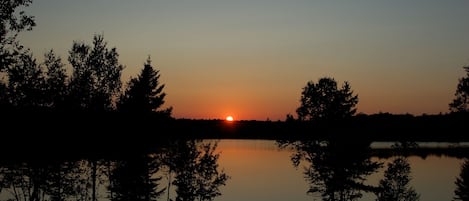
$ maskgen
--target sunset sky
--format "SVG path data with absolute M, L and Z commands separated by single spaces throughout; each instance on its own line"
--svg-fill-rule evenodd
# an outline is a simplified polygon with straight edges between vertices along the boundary
M 160 81 L 166 85 L 166 106 L 173 106 L 173 116 L 177 118 L 222 119 L 231 114 L 236 120 L 284 120 L 287 113 L 294 114 L 300 103 L 301 90 L 309 80 L 315 81 L 324 76 L 334 77 L 338 82 L 349 81 L 352 88 L 359 96 L 358 112 L 369 114 L 381 112 L 420 114 L 448 113 L 448 103 L 453 99 L 458 79 L 466 74 L 461 66 L 469 65 L 469 0 L 395 0 L 391 1 L 371 0 L 342 1 L 288 0 L 132 0 L 34 0 L 32 5 L 25 10 L 35 17 L 37 25 L 34 30 L 20 35 L 20 41 L 27 47 L 31 48 L 38 61 L 42 61 L 42 54 L 53 48 L 68 66 L 67 56 L 74 40 L 91 44 L 94 34 L 103 34 L 110 47 L 116 47 L 120 55 L 120 63 L 126 66 L 121 79 L 125 82 L 140 71 L 148 55 L 152 58 L 153 64 L 161 73 Z

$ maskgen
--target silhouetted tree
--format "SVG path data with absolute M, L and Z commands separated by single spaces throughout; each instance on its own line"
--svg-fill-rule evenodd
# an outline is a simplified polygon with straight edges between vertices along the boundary
M 67 94 L 67 86 L 66 82 L 67 78 L 66 71 L 60 57 L 56 56 L 52 49 L 48 53 L 44 54 L 44 61 L 43 65 L 45 66 L 45 90 L 46 106 L 53 108 L 63 107 L 64 101 Z
M 367 176 L 375 172 L 381 167 L 380 163 L 371 161 L 370 150 L 369 143 L 355 143 L 340 141 L 298 141 L 281 145 L 281 147 L 292 146 L 296 152 L 292 157 L 292 161 L 295 167 L 298 167 L 301 162 L 305 162 L 309 165 L 305 165 L 305 178 L 310 184 L 308 193 L 313 195 L 319 193 L 324 201 L 347 201 L 356 200 L 363 196 L 361 191 L 376 191 L 376 187 L 365 185 L 364 182 Z
M 419 200 L 419 196 L 413 188 L 408 185 L 411 179 L 410 174 L 410 166 L 406 158 L 399 156 L 395 160 L 388 164 L 388 168 L 384 173 L 384 178 L 380 181 L 379 185 L 380 191 L 379 189 L 377 201 L 415 201 Z
M 110 177 L 112 181 L 109 189 L 112 193 L 111 201 L 156 201 L 158 197 L 162 195 L 165 189 L 158 189 L 158 183 L 161 179 L 161 176 L 157 177 L 153 176 L 159 171 L 159 165 L 155 159 L 148 156 L 133 156 L 126 160 L 122 160 L 118 161 Z
M 455 112 L 469 112 L 469 66 L 465 66 L 467 67 L 463 67 L 467 73 L 465 77 L 459 79 L 459 81 L 455 94 L 455 99 L 449 105 L 450 111 Z
M 73 68 L 73 72 L 70 84 L 70 93 L 71 103 L 76 108 L 86 111 L 108 111 L 114 109 L 113 100 L 119 92 L 121 87 L 121 83 L 120 78 L 123 67 L 118 61 L 118 54 L 116 48 L 108 49 L 107 44 L 104 40 L 102 35 L 95 35 L 93 41 L 93 47 L 75 41 L 69 55 L 68 59 Z
M 352 116 L 356 111 L 355 107 L 358 102 L 358 96 L 354 95 L 348 82 L 344 82 L 340 90 L 337 86 L 337 82 L 332 78 L 325 77 L 320 79 L 317 84 L 310 80 L 303 89 L 301 99 L 301 106 L 296 111 L 300 120 L 334 120 L 346 118 Z
M 63 104 L 66 93 L 66 77 L 64 65 L 61 63 L 61 59 L 55 56 L 52 50 L 44 55 L 45 59 L 43 65 L 38 65 L 31 53 L 26 52 L 18 56 L 18 60 L 7 70 L 8 85 L 2 83 L 3 90 L 1 100 L 4 105 L 7 104 L 15 107 L 18 109 L 28 110 L 42 108 L 56 108 L 58 105 Z
M 44 81 L 43 70 L 36 63 L 36 61 L 31 54 L 22 54 L 19 58 L 20 60 L 15 63 L 13 67 L 8 70 L 8 85 L 9 91 L 8 96 L 12 105 L 18 108 L 25 109 L 30 109 L 42 107 L 44 106 Z
M 463 163 L 461 167 L 461 171 L 458 178 L 456 178 L 455 185 L 456 183 L 456 188 L 454 192 L 455 193 L 454 200 L 469 201 L 469 161 L 467 158 Z
M 288 114 L 287 113 L 285 121 L 288 122 L 294 122 L 295 120 L 296 119 L 292 116 L 294 115 Z
M 128 112 L 145 113 L 156 112 L 164 114 L 170 116 L 172 108 L 162 110 L 158 110 L 164 103 L 164 98 L 166 95 L 163 91 L 165 85 L 159 83 L 160 73 L 159 75 L 159 70 L 155 70 L 152 66 L 150 57 L 148 57 L 147 61 L 144 65 L 144 67 L 140 73 L 137 78 L 132 78 L 129 82 L 127 87 L 123 95 L 121 95 L 120 101 L 118 107 L 120 111 Z
M 2 0 L 0 3 L 0 72 L 6 70 L 19 59 L 17 57 L 23 53 L 23 47 L 16 39 L 18 34 L 23 31 L 27 31 L 31 30 L 36 25 L 33 16 L 26 15 L 24 11 L 17 11 L 21 7 L 25 7 L 29 6 L 32 2 L 32 0 Z

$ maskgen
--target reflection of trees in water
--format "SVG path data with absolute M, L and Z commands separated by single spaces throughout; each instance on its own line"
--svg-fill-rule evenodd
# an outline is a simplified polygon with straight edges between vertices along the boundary
M 379 186 L 380 190 L 377 195 L 378 195 L 377 201 L 393 201 L 397 200 L 408 201 L 414 201 L 419 200 L 419 196 L 413 188 L 409 184 L 411 177 L 410 175 L 411 171 L 410 165 L 406 157 L 399 156 L 390 163 L 384 173 L 384 178 L 380 181 Z
M 456 188 L 454 192 L 455 193 L 454 200 L 456 200 L 469 201 L 469 159 L 465 159 L 461 166 L 461 171 L 459 175 L 456 179 L 455 184 L 456 184 Z
M 175 185 L 176 201 L 212 200 L 217 196 L 221 195 L 219 187 L 225 184 L 229 177 L 223 170 L 220 171 L 218 167 L 218 162 L 219 154 L 214 153 L 218 144 L 204 143 L 200 144 L 192 140 L 190 141 L 178 141 L 170 147 L 168 151 L 165 152 L 162 158 L 169 171 L 168 178 L 169 178 L 168 191 L 168 201 L 169 199 L 169 192 L 171 185 Z M 172 176 L 174 176 L 174 180 L 170 181 Z
M 296 152 L 292 157 L 293 163 L 297 168 L 302 160 L 310 165 L 305 167 L 305 177 L 311 186 L 307 192 L 313 194 L 320 193 L 323 200 L 356 200 L 362 196 L 361 191 L 376 191 L 375 187 L 364 184 L 367 176 L 377 171 L 381 164 L 370 160 L 370 143 L 349 142 L 337 141 L 306 141 L 302 142 L 294 142 L 288 144 L 293 146 Z
M 416 149 L 420 146 L 415 142 L 410 142 L 404 141 L 402 142 L 397 142 L 392 146 L 395 157 L 393 161 L 388 164 L 387 168 L 384 173 L 384 178 L 380 180 L 379 185 L 379 190 L 377 193 L 377 201 L 392 201 L 397 200 L 410 201 L 414 201 L 419 200 L 419 195 L 411 185 L 410 187 L 411 175 L 411 168 L 409 163 L 407 159 L 409 149 Z
M 32 160 L 4 161 L 0 162 L 0 190 L 2 197 L 10 201 L 40 201 L 44 200 L 57 201 L 69 200 L 94 201 L 101 199 L 109 199 L 113 201 L 153 201 L 158 199 L 167 191 L 169 192 L 171 186 L 175 187 L 176 196 L 174 200 L 212 200 L 221 194 L 219 187 L 225 184 L 229 177 L 224 172 L 219 170 L 218 163 L 219 154 L 214 153 L 217 145 L 209 143 L 203 144 L 192 141 L 178 141 L 177 143 L 171 144 L 160 152 L 149 154 L 132 154 L 112 159 L 60 160 Z M 174 179 L 166 187 L 161 182 L 163 173 L 161 169 L 170 169 L 170 173 Z
M 17 162 L 5 164 L 1 167 L 0 177 L 1 179 L 1 187 L 7 192 L 8 200 L 23 201 L 32 201 L 49 200 L 54 201 L 65 200 L 74 197 L 78 199 L 81 199 L 87 191 L 82 191 L 82 186 L 87 184 L 80 175 L 82 175 L 80 163 L 75 161 L 28 161 L 26 162 Z
M 411 179 L 410 174 L 410 166 L 406 158 L 400 154 L 405 153 L 406 148 L 416 148 L 417 144 L 408 142 L 398 143 L 393 146 L 394 152 L 398 155 L 395 160 L 389 163 L 383 178 L 380 182 L 379 186 L 374 186 L 366 185 L 365 182 L 368 176 L 376 172 L 382 167 L 382 163 L 374 162 L 371 159 L 371 150 L 369 142 L 345 141 L 305 141 L 283 142 L 278 141 L 281 148 L 291 147 L 295 151 L 292 157 L 292 161 L 295 167 L 299 166 L 301 162 L 306 162 L 304 175 L 310 186 L 308 192 L 313 195 L 319 193 L 324 201 L 344 201 L 357 200 L 362 197 L 362 192 L 370 192 L 376 194 L 377 200 L 381 201 L 388 200 L 397 200 L 414 201 L 419 199 L 419 195 L 415 191 L 409 184 Z
M 159 189 L 159 182 L 162 178 L 155 175 L 160 169 L 160 163 L 151 155 L 136 155 L 123 160 L 116 161 L 110 176 L 110 184 L 108 188 L 110 192 L 110 196 L 111 201 L 152 201 L 157 200 L 158 197 L 163 194 L 165 189 Z

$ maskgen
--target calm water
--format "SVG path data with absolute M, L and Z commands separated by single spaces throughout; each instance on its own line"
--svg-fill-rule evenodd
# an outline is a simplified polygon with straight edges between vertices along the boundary
M 420 200 L 433 201 L 452 200 L 456 186 L 455 182 L 460 173 L 465 158 L 453 152 L 429 149 L 425 152 L 416 152 L 415 145 L 391 147 L 392 143 L 354 144 L 339 142 L 284 143 L 284 148 L 279 148 L 279 142 L 266 140 L 205 140 L 201 141 L 173 142 L 159 148 L 150 154 L 121 157 L 111 157 L 94 160 L 88 159 L 60 160 L 2 160 L 0 165 L 1 200 L 31 201 L 50 200 L 213 200 L 228 201 L 251 200 L 256 201 L 305 200 L 332 200 L 331 196 L 338 200 L 376 200 L 382 181 L 402 182 L 405 186 L 404 190 L 419 196 Z M 453 144 L 437 144 L 421 144 L 420 147 L 443 148 L 457 146 Z M 385 189 L 392 189 L 394 186 L 386 186 Z M 393 164 L 394 170 L 388 167 Z M 405 151 L 412 149 L 414 152 Z
M 220 158 L 220 164 L 231 177 L 227 184 L 223 189 L 223 195 L 215 200 L 231 201 L 242 200 L 271 200 L 269 201 L 291 200 L 302 201 L 321 200 L 321 196 L 316 194 L 311 195 L 307 194 L 309 183 L 305 180 L 304 169 L 306 164 L 295 168 L 292 163 L 291 158 L 295 151 L 291 150 L 279 149 L 277 145 L 274 141 L 250 140 L 223 140 L 218 142 L 218 149 L 221 153 Z M 463 160 L 459 158 L 443 156 L 428 156 L 424 158 L 417 156 L 410 156 L 407 158 L 411 168 L 411 179 L 410 184 L 420 196 L 420 200 L 433 201 L 452 200 L 456 186 L 454 181 L 460 172 L 461 165 Z M 384 163 L 383 167 L 378 169 L 377 172 L 367 177 L 366 184 L 377 185 L 382 178 L 387 164 L 391 162 L 394 158 L 382 159 L 373 156 L 370 160 Z M 363 198 L 357 200 L 375 200 L 377 196 L 371 193 L 364 193 Z M 443 146 L 440 144 L 424 144 L 427 146 Z M 376 147 L 388 146 L 389 143 L 380 144 Z

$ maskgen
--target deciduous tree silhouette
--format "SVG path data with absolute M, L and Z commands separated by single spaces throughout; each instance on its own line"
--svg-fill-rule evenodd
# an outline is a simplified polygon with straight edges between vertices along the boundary
M 356 111 L 355 107 L 358 102 L 358 96 L 354 95 L 348 82 L 344 82 L 340 90 L 337 86 L 337 82 L 332 78 L 325 77 L 320 79 L 317 84 L 310 80 L 303 89 L 301 99 L 301 106 L 296 110 L 299 120 L 336 120 L 346 118 L 352 116 Z
M 379 187 L 380 189 L 377 195 L 378 195 L 377 201 L 415 201 L 419 200 L 419 196 L 415 190 L 409 185 L 411 179 L 410 174 L 410 165 L 405 157 L 399 156 L 390 163 L 384 173 L 384 179 L 380 180 Z
M 51 51 L 44 55 L 45 59 L 43 65 L 38 65 L 31 53 L 27 53 L 19 55 L 18 59 L 8 70 L 6 75 L 8 76 L 8 85 L 2 83 L 1 90 L 1 100 L 3 105 L 15 107 L 17 109 L 32 111 L 33 110 L 49 108 L 56 108 L 59 106 L 63 106 L 67 90 L 65 68 L 60 59 Z
M 12 105 L 20 109 L 28 109 L 26 110 L 36 109 L 44 106 L 44 84 L 45 80 L 43 74 L 43 70 L 37 65 L 36 61 L 31 54 L 22 54 L 19 58 L 20 60 L 16 62 L 14 66 L 8 70 L 8 96 Z
M 455 193 L 454 200 L 467 201 L 469 201 L 469 161 L 467 158 L 463 163 L 461 167 L 461 171 L 459 175 L 456 179 L 455 184 L 456 184 L 456 188 L 454 192 Z
M 19 33 L 26 30 L 27 31 L 31 30 L 36 25 L 33 16 L 26 15 L 24 11 L 18 11 L 19 8 L 29 6 L 32 2 L 32 0 L 2 0 L 0 3 L 0 72 L 6 70 L 12 66 L 18 59 L 19 55 L 23 54 L 24 47 L 19 43 L 16 39 Z
M 46 105 L 47 107 L 56 109 L 60 107 L 63 108 L 66 95 L 67 95 L 67 84 L 66 82 L 67 78 L 66 71 L 60 57 L 56 56 L 52 49 L 48 53 L 44 54 L 44 61 L 43 65 L 45 66 L 45 86 L 44 90 L 46 101 Z
M 469 112 L 469 66 L 465 66 L 467 67 L 462 67 L 464 68 L 466 72 L 466 76 L 459 79 L 459 81 L 455 94 L 455 98 L 449 105 L 450 111 L 455 112 Z
M 121 87 L 121 82 L 120 78 L 123 67 L 118 61 L 118 54 L 116 48 L 108 49 L 105 41 L 102 35 L 95 35 L 93 41 L 93 47 L 79 42 L 75 41 L 69 55 L 68 59 L 73 68 L 73 72 L 70 84 L 70 90 L 71 104 L 77 109 L 87 111 L 99 112 L 112 110 L 114 107 L 113 100 L 119 92 Z
M 159 70 L 155 70 L 152 66 L 150 57 L 149 56 L 143 68 L 137 78 L 132 78 L 129 82 L 124 94 L 121 95 L 120 101 L 118 105 L 118 109 L 124 112 L 147 113 L 155 112 L 163 114 L 167 116 L 171 115 L 172 107 L 162 110 L 157 110 L 165 103 L 164 98 L 166 95 L 163 91 L 165 84 L 160 84 L 159 79 L 160 77 Z

